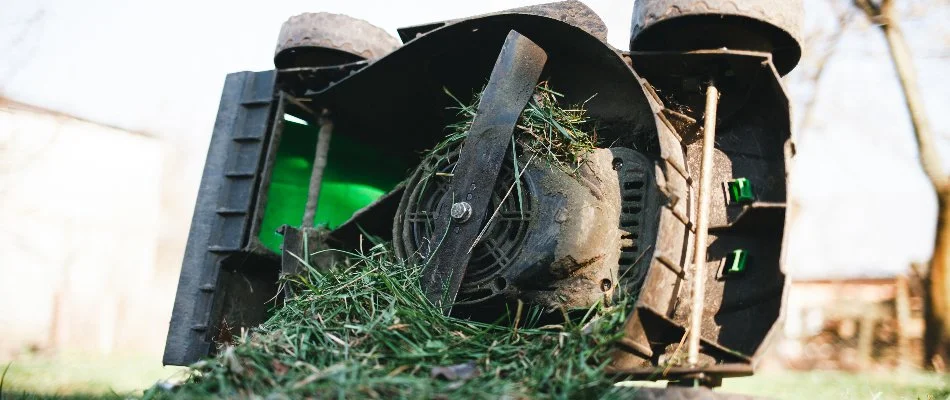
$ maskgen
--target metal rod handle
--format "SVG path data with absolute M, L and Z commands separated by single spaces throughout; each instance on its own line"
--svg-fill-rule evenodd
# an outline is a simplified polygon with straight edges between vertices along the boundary
M 308 228 L 313 227 L 323 174 L 327 163 L 327 156 L 333 128 L 332 120 L 330 119 L 327 111 L 324 111 L 319 120 L 320 125 L 310 180 L 309 185 L 307 201 L 301 227 Z
M 689 327 L 688 356 L 688 363 L 692 366 L 696 366 L 698 362 L 704 312 L 707 244 L 709 220 L 710 196 L 712 188 L 713 152 L 715 145 L 716 123 L 719 96 L 719 92 L 714 82 L 710 81 L 706 94 L 706 104 L 704 120 L 703 142 L 700 179 L 699 184 L 699 202 L 695 241 L 692 298 L 692 304 Z

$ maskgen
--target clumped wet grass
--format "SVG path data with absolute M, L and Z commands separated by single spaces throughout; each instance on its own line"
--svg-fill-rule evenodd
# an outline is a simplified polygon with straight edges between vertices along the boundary
M 552 89 L 546 80 L 536 86 L 535 92 L 523 111 L 515 129 L 513 140 L 522 151 L 537 155 L 550 166 L 557 167 L 570 174 L 574 174 L 584 158 L 596 149 L 598 140 L 593 122 L 589 120 L 586 114 L 585 103 L 568 105 L 564 103 L 564 95 Z M 456 102 L 454 109 L 458 112 L 459 122 L 448 126 L 448 133 L 445 139 L 431 151 L 433 152 L 457 143 L 466 137 L 474 121 L 480 97 L 480 93 L 474 95 L 471 103 L 464 102 L 446 90 L 446 94 Z
M 609 307 L 597 306 L 577 318 L 554 325 L 538 326 L 537 311 L 525 311 L 518 326 L 477 323 L 445 316 L 428 303 L 419 284 L 420 268 L 397 261 L 386 244 L 379 244 L 362 254 L 347 254 L 343 262 L 325 271 L 309 267 L 304 275 L 286 279 L 285 284 L 292 285 L 297 296 L 288 300 L 265 324 L 242 335 L 234 343 L 222 345 L 216 357 L 196 363 L 187 382 L 171 389 L 156 386 L 145 393 L 146 399 L 183 396 L 250 397 L 257 396 L 387 398 L 599 398 L 618 389 L 604 372 L 612 344 L 618 337 L 629 303 L 622 298 Z

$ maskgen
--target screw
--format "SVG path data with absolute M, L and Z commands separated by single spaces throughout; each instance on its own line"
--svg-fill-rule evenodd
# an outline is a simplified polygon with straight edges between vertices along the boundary
M 472 206 L 467 202 L 458 202 L 453 204 L 450 211 L 450 214 L 452 218 L 461 223 L 467 221 L 471 217 L 472 213 Z

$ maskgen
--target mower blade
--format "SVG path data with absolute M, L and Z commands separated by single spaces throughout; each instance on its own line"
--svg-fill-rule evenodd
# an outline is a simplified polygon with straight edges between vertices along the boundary
M 492 210 L 488 210 L 492 192 L 496 184 L 502 163 L 508 150 L 515 126 L 533 93 L 547 59 L 547 53 L 530 40 L 512 29 L 506 38 L 479 103 L 471 129 L 463 143 L 455 170 L 450 190 L 441 201 L 437 209 L 436 225 L 430 241 L 437 246 L 423 270 L 422 286 L 429 301 L 441 308 L 445 315 L 449 313 L 458 293 L 471 256 L 470 250 Z M 466 219 L 453 220 L 450 211 L 454 203 L 468 203 L 470 211 Z

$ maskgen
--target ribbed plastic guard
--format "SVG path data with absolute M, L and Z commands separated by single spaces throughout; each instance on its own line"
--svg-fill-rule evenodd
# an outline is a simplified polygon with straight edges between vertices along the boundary
M 207 355 L 210 349 L 213 329 L 212 312 L 221 285 L 219 278 L 222 262 L 230 256 L 242 251 L 248 239 L 255 196 L 260 178 L 261 164 L 267 141 L 274 103 L 275 71 L 260 72 L 242 72 L 229 74 L 226 79 L 201 182 L 183 262 L 163 359 L 164 364 L 187 365 Z

